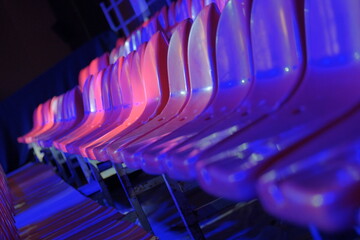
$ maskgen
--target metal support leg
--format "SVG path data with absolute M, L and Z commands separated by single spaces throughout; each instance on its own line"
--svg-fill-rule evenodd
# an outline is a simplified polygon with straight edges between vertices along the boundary
M 110 193 L 96 165 L 95 161 L 92 161 L 86 158 L 82 158 L 86 160 L 87 164 L 89 167 L 94 178 L 97 182 L 99 185 L 104 198 L 104 199 L 109 206 L 114 206 L 114 204 Z
M 193 208 L 184 194 L 181 188 L 177 182 L 169 178 L 165 175 L 163 175 L 163 178 L 173 200 L 180 215 L 191 238 L 192 239 L 196 240 L 200 240 L 205 239 L 205 238 L 199 224 L 198 219 L 193 210 Z
M 153 233 L 153 231 L 146 215 L 141 205 L 129 178 L 127 174 L 126 173 L 125 168 L 120 164 L 115 164 L 113 165 L 115 169 L 120 182 L 128 198 L 131 205 L 135 211 L 140 222 L 140 223 L 145 230 L 151 233 Z

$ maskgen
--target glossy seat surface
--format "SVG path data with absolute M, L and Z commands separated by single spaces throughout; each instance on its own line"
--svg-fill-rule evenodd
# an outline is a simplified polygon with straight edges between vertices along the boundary
M 250 199 L 256 196 L 254 189 L 254 182 L 264 170 L 300 145 L 305 143 L 321 132 L 322 128 L 354 107 L 359 101 L 358 89 L 353 87 L 358 85 L 358 80 L 354 77 L 360 70 L 357 54 L 360 50 L 359 32 L 355 25 L 360 17 L 355 9 L 359 8 L 358 2 L 316 1 L 306 1 L 305 8 L 305 20 L 307 59 L 306 72 L 300 86 L 288 102 L 277 112 L 250 128 L 223 141 L 214 148 L 201 154 L 200 159 L 197 163 L 198 179 L 202 187 L 211 193 L 238 200 Z M 321 12 L 325 8 L 327 12 Z M 332 38 L 327 37 L 331 33 Z
M 127 121 L 87 146 L 83 146 L 82 154 L 87 155 L 91 158 L 99 160 L 109 160 L 107 153 L 103 147 L 107 144 L 115 139 L 120 137 L 145 123 L 160 113 L 164 108 L 169 97 L 169 92 L 167 76 L 161 76 L 165 73 L 159 66 L 166 64 L 166 56 L 168 45 L 167 41 L 162 33 L 159 32 L 152 36 L 143 53 L 143 57 L 139 56 L 141 54 L 137 54 L 134 60 L 136 67 L 132 73 L 132 77 L 138 81 L 139 81 L 139 85 L 132 88 L 133 95 L 136 99 L 134 98 L 135 106 Z
M 102 75 L 103 75 L 103 70 L 95 76 L 91 75 L 85 83 L 83 90 L 84 115 L 84 117 L 80 123 L 68 134 L 54 141 L 54 146 L 60 150 L 66 152 L 66 145 L 72 141 L 73 141 L 83 133 L 95 125 L 91 124 L 96 121 L 96 115 L 97 107 L 100 107 L 101 101 L 97 106 L 95 98 L 97 96 L 98 99 L 101 99 L 100 95 Z
M 43 105 L 41 114 L 43 119 L 41 127 L 33 131 L 24 138 L 26 143 L 33 143 L 38 135 L 39 135 L 45 132 L 51 128 L 54 124 L 54 111 L 56 108 L 58 98 L 59 97 L 55 96 L 53 98 L 46 101 Z
M 88 126 L 89 128 L 85 130 L 82 134 L 75 138 L 70 142 L 68 142 L 66 148 L 68 152 L 74 154 L 78 154 L 77 146 L 87 137 L 107 123 L 111 119 L 112 115 L 112 108 L 110 98 L 111 98 L 110 93 L 110 82 L 112 78 L 113 72 L 115 68 L 115 65 L 109 65 L 104 71 L 101 77 L 101 85 L 95 85 L 95 87 L 99 87 L 100 92 L 100 96 L 95 96 L 95 100 L 97 104 L 99 104 L 96 108 L 98 119 L 92 123 L 94 127 Z M 120 64 L 122 64 L 121 57 Z
M 38 142 L 39 146 L 44 147 L 50 147 L 53 145 L 53 141 L 63 136 L 71 131 L 75 127 L 80 123 L 83 118 L 84 114 L 84 109 L 82 96 L 79 88 L 75 86 L 75 88 L 69 91 L 67 95 L 64 99 L 62 107 L 62 112 L 63 116 L 58 128 L 54 129 L 54 131 L 48 133 L 40 138 L 38 138 Z
M 206 120 L 217 110 L 214 98 L 220 100 L 221 95 L 217 95 L 217 81 L 215 61 L 215 50 L 214 52 L 216 27 L 218 22 L 219 16 L 216 6 L 212 4 L 202 10 L 192 26 L 190 32 L 188 46 L 189 75 L 191 83 L 191 104 L 187 104 L 182 120 L 177 119 L 177 123 L 169 129 L 175 130 L 161 139 L 172 139 L 181 140 L 181 138 L 186 136 L 194 131 L 198 131 L 205 124 Z M 144 147 L 150 144 L 157 145 L 162 135 L 159 133 L 144 141 L 133 143 L 138 145 L 132 149 L 126 148 L 129 153 L 126 160 L 136 152 L 138 160 L 134 162 L 142 162 L 143 165 L 147 165 L 146 171 L 155 172 L 161 172 L 161 166 L 158 161 L 151 159 L 147 163 L 146 159 L 141 157 L 140 148 Z M 188 122 L 196 117 L 195 121 Z M 201 44 L 198 43 L 201 38 Z M 180 128 L 177 126 L 183 126 Z
M 102 93 L 103 99 L 110 101 L 106 104 L 110 106 L 108 107 L 106 112 L 105 121 L 99 125 L 87 134 L 81 138 L 72 143 L 74 153 L 80 154 L 80 146 L 85 145 L 93 141 L 102 136 L 124 122 L 128 117 L 130 113 L 132 106 L 132 102 L 131 85 L 129 76 L 130 68 L 130 62 L 132 59 L 132 54 L 123 60 L 119 59 L 115 64 L 112 69 L 109 86 L 103 89 Z
M 258 195 L 266 210 L 277 216 L 295 223 L 303 225 L 311 224 L 325 231 L 340 231 L 353 227 L 357 222 L 356 212 L 360 204 L 360 200 L 358 192 L 360 168 L 359 156 L 358 152 L 360 140 L 358 135 L 360 128 L 357 123 L 360 119 L 360 105 L 348 114 L 344 115 L 340 120 L 335 122 L 331 128 L 302 145 L 270 167 L 267 171 L 260 179 L 257 184 Z
M 189 101 L 191 84 L 189 81 L 188 72 L 188 64 L 187 53 L 188 37 L 191 25 L 191 21 L 187 20 L 180 23 L 177 27 L 171 38 L 167 55 L 167 65 L 158 66 L 166 69 L 162 69 L 164 76 L 168 77 L 170 95 L 169 93 L 169 98 L 164 108 L 155 118 L 133 131 L 114 141 L 106 147 L 111 158 L 115 161 L 121 161 L 122 157 L 121 153 L 122 149 L 136 140 L 150 138 L 153 136 L 159 136 L 159 134 L 166 134 L 170 132 L 169 125 L 172 122 L 177 118 L 177 121 L 172 124 L 174 125 L 178 125 L 182 123 L 178 119 L 182 117 Z M 135 167 L 136 163 L 132 163 L 129 161 L 125 161 L 129 167 Z
M 66 116 L 66 112 L 64 111 L 63 106 L 67 100 L 69 95 L 70 94 L 66 93 L 59 96 L 55 106 L 54 107 L 54 122 L 53 126 L 46 131 L 40 134 L 35 137 L 36 142 L 39 143 L 39 140 L 47 136 L 52 134 L 52 133 L 57 131 L 62 125 Z
M 109 60 L 110 58 L 108 53 L 104 53 L 104 54 L 98 57 L 91 61 L 89 65 L 80 71 L 79 76 L 79 85 L 81 92 L 83 89 L 83 87 L 87 78 L 91 75 L 95 75 L 96 74 L 101 70 L 102 70 L 108 66 L 109 64 Z
M 21 143 L 26 143 L 26 140 L 25 140 L 27 136 L 30 136 L 41 128 L 43 124 L 43 120 L 42 113 L 43 104 L 39 104 L 35 109 L 33 113 L 33 127 L 29 132 L 22 136 L 17 139 L 18 142 Z
M 277 110 L 292 93 L 301 80 L 303 69 L 302 50 L 299 39 L 298 21 L 294 7 L 291 3 L 274 2 L 272 10 L 280 12 L 276 15 L 270 12 L 268 6 L 254 2 L 251 16 L 252 20 L 251 30 L 249 29 L 250 15 L 250 1 L 239 2 L 230 0 L 222 14 L 218 32 L 218 44 L 217 59 L 219 76 L 229 79 L 229 84 L 220 86 L 225 89 L 233 89 L 234 92 L 229 92 L 228 96 L 235 96 L 239 94 L 235 92 L 237 88 L 243 85 L 248 86 L 250 89 L 243 101 L 239 103 L 237 109 L 224 117 L 218 122 L 189 139 L 183 142 L 166 152 L 167 162 L 165 166 L 168 173 L 174 172 L 186 179 L 194 178 L 196 174 L 194 166 L 196 162 L 196 156 L 202 151 L 211 148 L 224 139 L 245 128 L 269 114 Z M 234 51 L 239 42 L 248 42 L 245 50 Z M 245 65 L 241 69 L 236 66 L 238 62 L 253 62 L 255 64 Z M 283 18 L 287 19 L 285 27 L 283 23 Z M 226 56 L 232 60 L 225 61 Z M 238 22 L 239 26 L 230 23 Z M 243 29 L 243 34 L 239 31 L 239 29 Z M 247 59 L 243 59 L 246 52 Z M 235 75 L 228 75 L 231 71 Z M 237 82 L 232 80 L 237 78 Z M 227 100 L 232 101 L 232 97 Z

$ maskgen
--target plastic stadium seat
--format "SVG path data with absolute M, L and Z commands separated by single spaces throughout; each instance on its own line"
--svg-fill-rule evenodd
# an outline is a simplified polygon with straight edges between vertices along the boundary
M 202 187 L 211 193 L 233 199 L 240 200 L 249 199 L 255 197 L 254 182 L 262 173 L 281 157 L 289 153 L 322 132 L 333 121 L 341 116 L 359 103 L 360 97 L 358 89 L 353 87 L 358 85 L 358 80 L 354 76 L 358 75 L 360 70 L 358 56 L 360 51 L 359 30 L 355 25 L 360 21 L 358 11 L 360 2 L 354 1 L 342 2 L 321 0 L 323 1 L 306 1 L 305 22 L 307 61 L 306 72 L 300 86 L 287 103 L 282 106 L 281 110 L 271 115 L 250 128 L 222 142 L 213 148 L 201 154 L 197 167 L 199 174 L 198 179 Z M 320 11 L 320 9 L 329 9 L 326 13 Z M 331 34 L 331 38 L 327 37 Z
M 96 125 L 103 121 L 104 113 L 102 108 L 101 87 L 103 79 L 104 71 L 100 71 L 96 76 L 90 76 L 85 85 L 84 86 L 83 96 L 84 108 L 85 115 L 83 119 L 77 127 L 70 133 L 55 141 L 57 149 L 67 152 L 66 148 L 67 144 L 82 136 L 87 133 L 90 129 L 95 128 Z M 84 87 L 88 84 L 87 88 Z
M 26 134 L 28 135 L 24 137 L 26 143 L 32 143 L 34 142 L 36 137 L 50 129 L 54 124 L 54 111 L 56 108 L 58 98 L 59 97 L 55 96 L 51 99 L 50 99 L 43 104 L 42 113 L 42 117 L 43 119 L 41 128 L 38 129 L 30 134 Z
M 110 107 L 109 100 L 109 86 L 110 78 L 112 71 L 114 65 L 110 65 L 105 69 L 99 72 L 94 78 L 94 80 L 89 92 L 90 113 L 89 117 L 85 123 L 67 136 L 65 138 L 60 145 L 62 146 L 65 152 L 73 153 L 72 143 L 78 139 L 81 138 L 98 127 L 99 126 L 104 123 L 105 119 L 109 116 Z M 107 94 L 102 94 L 105 92 Z
M 128 119 L 122 124 L 87 146 L 82 146 L 81 152 L 83 156 L 87 156 L 92 159 L 103 160 L 109 160 L 107 153 L 102 147 L 115 138 L 127 133 L 147 122 L 161 112 L 169 98 L 169 90 L 166 65 L 166 57 L 168 45 L 163 33 L 159 32 L 152 36 L 152 37 L 147 45 L 143 55 L 135 54 L 133 66 L 134 71 L 131 72 L 132 81 L 138 81 L 137 85 L 133 87 L 132 91 L 134 95 L 134 106 Z
M 202 10 L 198 17 L 193 24 L 190 32 L 188 46 L 188 55 L 189 73 L 191 84 L 191 101 L 184 110 L 184 114 L 179 119 L 178 117 L 169 129 L 174 130 L 180 127 L 196 117 L 196 121 L 204 125 L 203 121 L 211 116 L 217 105 L 211 105 L 214 96 L 216 96 L 217 80 L 215 62 L 215 49 L 214 51 L 216 28 L 218 22 L 219 16 L 216 6 L 212 4 Z M 149 136 L 146 137 L 147 140 L 140 143 L 131 143 L 139 145 L 131 149 L 130 154 L 124 159 L 126 164 L 134 167 L 135 163 L 140 164 L 147 165 L 146 171 L 153 173 L 157 172 L 161 172 L 161 165 L 152 159 L 148 163 L 145 159 L 131 160 L 132 157 L 140 158 L 139 147 L 143 147 L 152 143 L 160 138 L 165 134 L 169 134 L 169 130 L 162 132 L 155 132 Z M 186 134 L 183 130 L 180 135 Z M 137 153 L 138 156 L 133 156 L 133 153 Z M 199 39 L 203 40 L 199 43 Z
M 239 76 L 230 78 L 244 83 L 255 76 L 252 82 L 252 86 L 246 97 L 238 105 L 238 109 L 210 127 L 166 152 L 166 169 L 168 174 L 177 173 L 185 179 L 193 179 L 196 175 L 195 166 L 197 154 L 216 145 L 220 141 L 247 127 L 278 108 L 293 91 L 300 81 L 303 71 L 302 50 L 298 41 L 299 35 L 296 18 L 294 18 L 294 9 L 288 4 L 281 6 L 281 1 L 273 5 L 275 9 L 283 9 L 287 7 L 286 14 L 279 13 L 278 15 L 272 14 L 267 16 L 262 13 L 269 9 L 257 2 L 254 3 L 252 16 L 253 20 L 252 29 L 248 29 L 250 18 L 250 14 L 244 16 L 243 12 L 250 13 L 250 1 L 239 2 L 230 1 L 222 14 L 222 29 L 219 25 L 218 36 L 223 36 L 224 41 L 218 42 L 218 73 L 220 77 L 237 70 L 237 62 L 247 62 L 237 58 L 242 57 L 240 50 L 239 55 L 235 55 L 233 50 L 238 44 L 240 35 L 234 34 L 228 32 L 239 32 L 239 28 L 247 32 L 241 36 L 247 36 L 247 49 L 253 48 L 248 53 L 248 62 L 254 61 L 254 68 L 250 65 L 241 69 L 248 77 Z M 223 55 L 234 57 L 231 61 L 235 66 L 227 65 Z M 257 16 L 271 18 L 264 25 L 262 19 L 257 20 Z M 229 22 L 237 22 L 241 25 L 229 29 Z M 283 25 L 282 17 L 288 19 L 286 29 L 279 27 Z M 268 57 L 264 62 L 264 55 Z M 268 30 L 272 33 L 265 34 Z M 227 51 L 221 51 L 222 47 Z M 272 72 L 278 72 L 275 76 Z M 273 29 L 280 29 L 274 32 Z M 241 15 L 244 19 L 239 19 Z M 270 39 L 265 39 L 265 35 Z M 226 89 L 227 85 L 222 85 Z
M 33 128 L 26 134 L 18 138 L 17 141 L 20 143 L 26 143 L 25 139 L 27 135 L 28 136 L 31 135 L 35 132 L 37 131 L 42 127 L 43 123 L 43 119 L 42 112 L 43 104 L 39 104 L 37 108 L 34 110 L 33 115 Z
M 79 85 L 81 92 L 83 89 L 83 87 L 87 78 L 91 75 L 97 74 L 99 71 L 104 69 L 105 68 L 109 65 L 109 55 L 108 53 L 104 53 L 104 54 L 99 57 L 98 57 L 91 61 L 89 65 L 80 71 L 79 76 Z
M 106 123 L 107 119 L 111 118 L 111 110 L 110 87 L 110 83 L 114 68 L 115 65 L 109 65 L 104 71 L 103 75 L 101 76 L 100 95 L 95 97 L 95 102 L 100 105 L 96 107 L 96 115 L 98 115 L 98 119 L 91 124 L 94 126 L 88 126 L 85 132 L 75 138 L 70 142 L 68 142 L 66 148 L 68 153 L 72 153 L 75 154 L 74 150 L 75 146 L 74 142 L 75 142 L 85 137 L 95 130 L 99 128 Z M 119 64 L 122 65 L 122 57 Z
M 114 66 L 110 80 L 110 85 L 107 90 L 102 92 L 103 97 L 111 96 L 108 104 L 111 105 L 104 122 L 88 133 L 84 136 L 71 143 L 73 149 L 68 152 L 80 154 L 80 146 L 84 145 L 95 140 L 120 125 L 128 118 L 131 111 L 132 103 L 131 85 L 129 75 L 131 65 L 130 64 L 133 55 L 131 53 L 124 61 L 123 63 L 119 62 Z
M 276 163 L 272 165 L 260 179 L 257 185 L 258 194 L 265 209 L 271 213 L 286 220 L 299 224 L 306 225 L 310 224 L 326 231 L 338 231 L 350 228 L 357 224 L 358 216 L 354 214 L 360 206 L 360 197 L 358 191 L 360 176 L 360 168 L 359 149 L 360 139 L 358 134 L 360 131 L 360 127 L 358 123 L 360 119 L 360 104 L 355 110 L 344 116 L 329 129 L 305 144 L 302 145 L 290 154 L 282 158 Z
M 53 119 L 54 117 L 54 123 L 51 128 L 50 128 L 46 131 L 40 134 L 35 137 L 36 143 L 40 139 L 48 134 L 50 134 L 55 131 L 60 127 L 61 127 L 63 120 L 65 116 L 64 115 L 65 113 L 63 107 L 64 104 L 69 95 L 69 93 L 64 93 L 66 94 L 59 95 L 53 110 L 54 114 Z
M 73 88 L 75 89 L 70 90 L 64 98 L 62 106 L 62 110 L 63 116 L 60 123 L 57 128 L 50 132 L 49 131 L 45 134 L 37 138 L 37 142 L 39 146 L 48 148 L 52 146 L 53 141 L 63 136 L 68 133 L 76 126 L 80 123 L 83 118 L 84 114 L 84 109 L 82 96 L 80 91 L 78 87 Z
M 199 101 L 189 101 L 192 85 L 189 81 L 188 72 L 188 64 L 187 53 L 188 37 L 191 25 L 191 20 L 185 20 L 177 25 L 176 29 L 170 41 L 167 56 L 167 71 L 169 73 L 169 84 L 170 96 L 163 110 L 158 115 L 142 126 L 110 143 L 106 148 L 109 155 L 116 163 L 121 161 L 121 148 L 126 144 L 131 143 L 131 141 L 140 138 L 148 138 L 148 136 L 157 136 L 160 134 L 166 134 L 170 132 L 172 128 L 177 127 L 186 122 L 184 118 L 189 117 L 194 118 L 196 115 L 192 113 L 196 107 L 204 108 L 207 103 L 203 103 Z M 133 165 L 128 162 L 128 166 L 132 166 Z M 189 104 L 191 104 L 191 109 Z
M 235 108 L 243 102 L 244 98 L 248 95 L 252 82 L 253 74 L 252 72 L 251 47 L 246 20 L 248 17 L 249 5 L 245 5 L 246 16 L 241 15 L 243 9 L 240 4 L 236 5 L 229 6 L 227 11 L 223 12 L 218 27 L 218 33 L 216 33 L 216 27 L 213 27 L 214 31 L 213 36 L 214 40 L 212 49 L 217 51 L 213 53 L 213 59 L 217 53 L 217 58 L 223 60 L 217 62 L 217 71 L 214 65 L 212 72 L 217 72 L 219 76 L 219 83 L 215 85 L 217 90 L 212 102 L 208 107 L 205 113 L 198 117 L 193 121 L 182 127 L 165 137 L 145 147 L 142 147 L 141 153 L 137 153 L 138 156 L 142 155 L 142 161 L 155 166 L 158 168 L 163 165 L 162 160 L 167 158 L 165 153 L 174 147 L 212 125 L 223 119 L 225 115 L 233 112 Z M 183 179 L 188 179 L 188 173 L 180 170 L 172 170 L 171 161 L 165 167 L 168 173 L 173 177 Z M 188 159 L 184 158 L 182 161 L 186 166 Z M 198 70 L 197 66 L 193 68 L 194 73 Z M 217 34 L 217 42 L 215 45 L 215 34 Z M 240 45 L 239 41 L 245 43 Z M 202 12 L 208 8 L 207 6 Z M 190 53 L 196 51 L 188 51 Z M 234 97 L 229 98 L 230 95 Z

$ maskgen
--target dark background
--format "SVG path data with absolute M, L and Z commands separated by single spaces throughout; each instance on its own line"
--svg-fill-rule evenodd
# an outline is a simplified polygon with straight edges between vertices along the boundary
M 0 107 L 0 163 L 6 172 L 14 170 L 27 162 L 30 156 L 27 145 L 17 143 L 17 137 L 21 136 L 32 129 L 32 112 L 39 104 L 56 95 L 60 95 L 78 84 L 78 74 L 81 69 L 88 65 L 90 61 L 113 48 L 118 37 L 123 37 L 122 30 L 118 33 L 112 32 L 99 5 L 101 1 L 108 5 L 108 0 L 0 0 L 0 64 L 1 68 Z M 145 0 L 148 7 L 148 17 L 157 11 L 165 4 L 165 0 Z M 136 0 L 126 0 L 118 6 L 125 19 L 130 18 L 134 13 L 129 2 Z M 127 25 L 130 31 L 140 25 L 144 17 L 139 15 Z
M 97 35 L 109 29 L 108 25 L 102 12 L 99 6 L 100 1 L 94 0 L 0 0 L 0 54 L 1 78 L 0 101 L 4 99 L 54 65 L 73 51 Z

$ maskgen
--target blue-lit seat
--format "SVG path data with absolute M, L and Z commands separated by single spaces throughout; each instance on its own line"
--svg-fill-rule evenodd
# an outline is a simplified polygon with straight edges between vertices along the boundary
M 200 155 L 200 159 L 197 163 L 198 179 L 204 189 L 214 194 L 238 200 L 250 199 L 256 197 L 255 183 L 260 175 L 280 159 L 319 134 L 327 128 L 331 127 L 331 123 L 351 109 L 359 103 L 360 97 L 358 89 L 353 87 L 358 85 L 358 79 L 354 76 L 358 75 L 360 70 L 358 56 L 360 51 L 359 32 L 355 25 L 360 21 L 357 9 L 359 9 L 359 2 L 317 1 L 306 1 L 305 22 L 305 33 L 307 56 L 306 72 L 299 86 L 289 100 L 282 106 L 280 110 L 245 130 L 227 139 Z M 269 11 L 268 4 L 265 10 Z M 327 8 L 326 12 L 320 11 Z

